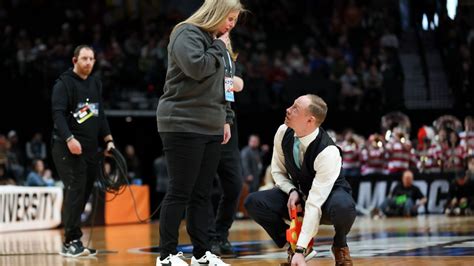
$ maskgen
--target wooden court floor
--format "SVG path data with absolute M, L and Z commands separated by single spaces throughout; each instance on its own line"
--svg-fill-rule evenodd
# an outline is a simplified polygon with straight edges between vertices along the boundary
M 348 238 L 355 265 L 474 265 L 474 217 L 447 217 L 440 215 L 433 215 L 414 218 L 372 220 L 367 217 L 358 217 Z M 94 227 L 90 246 L 99 249 L 98 257 L 74 258 L 64 258 L 56 254 L 61 247 L 61 229 L 5 233 L 0 234 L 0 265 L 10 266 L 23 265 L 85 265 L 155 265 L 158 248 L 158 223 Z M 236 221 L 231 230 L 230 239 L 240 257 L 224 260 L 233 265 L 278 265 L 286 260 L 286 250 L 276 248 L 262 229 L 251 220 Z M 330 226 L 322 226 L 314 247 L 318 252 L 318 256 L 307 265 L 335 265 L 329 251 L 333 232 Z M 190 255 L 190 242 L 183 223 L 180 230 L 179 247 L 186 255 Z M 83 242 L 87 242 L 91 233 L 90 228 L 85 228 Z

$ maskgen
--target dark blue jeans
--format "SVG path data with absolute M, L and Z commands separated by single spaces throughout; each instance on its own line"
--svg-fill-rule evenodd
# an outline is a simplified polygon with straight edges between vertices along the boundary
M 179 225 L 186 209 L 187 230 L 193 245 L 193 255 L 197 258 L 202 257 L 206 251 L 210 250 L 209 244 L 208 225 L 208 204 L 212 182 L 216 172 L 221 150 L 222 135 L 205 135 L 193 133 L 164 133 L 160 132 L 169 175 L 170 179 L 167 193 L 163 200 L 160 215 L 160 239 L 161 257 L 164 258 L 171 254 L 176 254 L 177 250 Z
M 286 236 L 286 231 L 289 227 L 284 221 L 284 219 L 289 220 L 288 209 L 287 207 L 288 195 L 278 188 L 274 188 L 270 190 L 255 192 L 249 195 L 245 201 L 245 205 L 250 217 L 263 227 L 279 248 L 283 247 L 287 243 Z M 334 187 L 325 203 L 322 205 L 322 216 L 320 224 L 327 224 L 334 225 L 335 231 L 335 235 L 333 241 L 333 246 L 338 247 L 347 247 L 346 235 L 349 233 L 356 216 L 355 203 L 350 193 L 341 187 Z

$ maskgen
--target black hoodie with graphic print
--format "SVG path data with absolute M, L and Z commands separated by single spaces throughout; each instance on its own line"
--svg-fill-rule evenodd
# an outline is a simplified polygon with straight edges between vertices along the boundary
M 53 137 L 56 141 L 64 141 L 72 135 L 81 143 L 83 153 L 96 152 L 98 147 L 98 139 L 106 136 L 110 134 L 110 130 L 103 108 L 103 104 L 101 96 L 102 89 L 102 85 L 99 79 L 91 75 L 84 80 L 70 69 L 60 75 L 53 88 L 52 97 L 52 115 L 54 124 Z M 79 108 L 87 104 L 94 115 L 80 124 L 73 116 L 73 113 Z

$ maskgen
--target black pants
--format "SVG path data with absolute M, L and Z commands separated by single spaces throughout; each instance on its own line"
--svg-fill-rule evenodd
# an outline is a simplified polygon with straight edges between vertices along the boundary
M 242 186 L 242 170 L 240 154 L 238 146 L 238 134 L 235 122 L 231 127 L 231 140 L 221 148 L 221 158 L 218 165 L 217 172 L 219 179 L 220 190 L 222 193 L 216 212 L 214 212 L 213 204 L 209 202 L 209 234 L 211 238 L 216 238 L 224 240 L 228 238 L 230 228 L 234 220 L 236 210 Z
M 55 166 L 59 176 L 64 184 L 65 196 L 63 208 L 63 218 L 65 230 L 65 243 L 69 242 L 73 240 L 79 240 L 82 236 L 82 232 L 80 228 L 81 222 L 81 215 L 88 200 L 98 173 L 98 157 L 97 153 L 84 153 L 80 155 L 74 155 L 70 153 L 66 144 L 54 140 L 52 147 L 52 155 Z
M 288 195 L 276 187 L 270 190 L 255 192 L 249 195 L 245 201 L 245 205 L 250 217 L 263 227 L 279 248 L 283 247 L 287 243 L 286 236 L 286 231 L 289 227 L 284 221 L 284 219 L 290 220 L 287 207 Z M 351 228 L 356 216 L 355 203 L 350 193 L 340 187 L 334 187 L 325 203 L 322 205 L 322 216 L 320 224 L 333 224 L 335 229 L 335 234 L 333 242 L 333 246 L 338 247 L 347 247 L 346 236 Z
M 161 252 L 160 256 L 164 258 L 171 254 L 176 254 L 177 250 L 179 226 L 186 208 L 187 222 L 187 230 L 193 245 L 193 255 L 197 258 L 202 257 L 206 251 L 210 250 L 209 244 L 208 225 L 208 206 L 210 190 L 212 186 L 212 182 L 216 172 L 221 150 L 222 135 L 214 136 L 191 133 L 165 133 L 161 132 L 160 135 L 163 145 L 163 149 L 165 156 L 170 179 L 167 194 L 163 200 L 160 215 L 160 242 Z

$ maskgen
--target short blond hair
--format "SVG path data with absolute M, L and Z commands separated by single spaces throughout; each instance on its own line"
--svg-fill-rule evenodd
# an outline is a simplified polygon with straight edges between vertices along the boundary
M 310 99 L 310 103 L 308 107 L 308 112 L 315 117 L 318 121 L 317 120 L 318 125 L 321 125 L 324 121 L 326 117 L 327 113 L 327 105 L 324 100 L 320 97 L 316 95 L 312 94 L 310 94 L 304 95 Z

